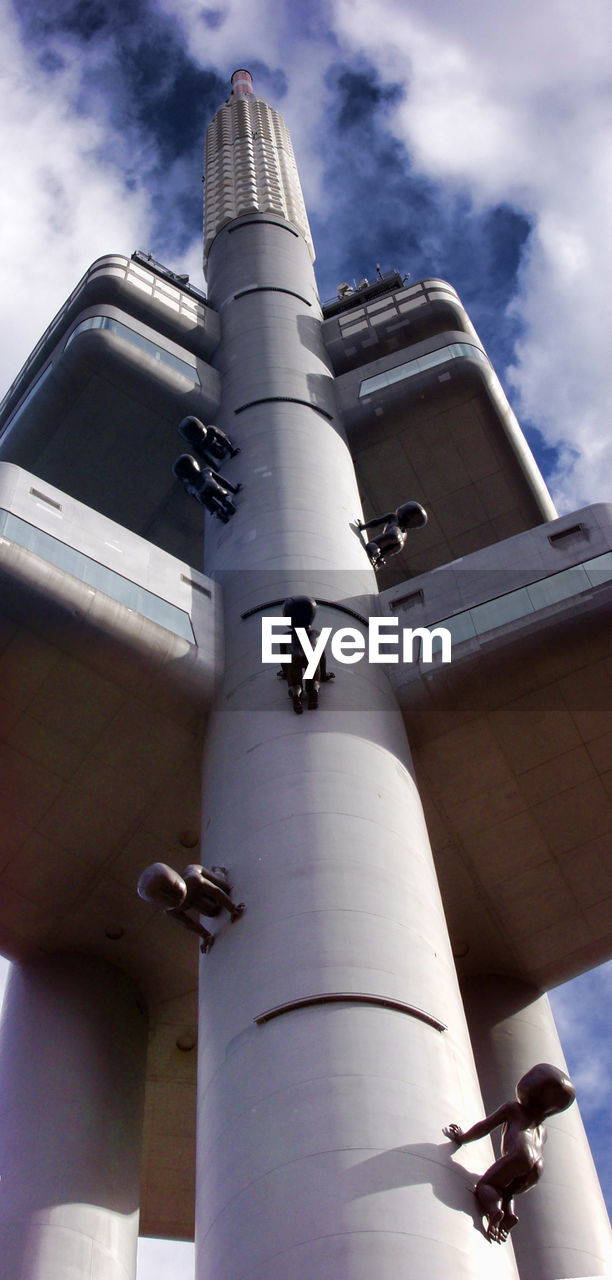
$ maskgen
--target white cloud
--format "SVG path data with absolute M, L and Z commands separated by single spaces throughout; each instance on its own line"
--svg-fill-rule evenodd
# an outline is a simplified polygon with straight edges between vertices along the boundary
M 95 258 L 107 252 L 130 252 L 147 232 L 149 221 L 148 199 L 143 189 L 127 190 L 120 172 L 111 161 L 99 159 L 109 141 L 103 120 L 70 115 L 68 90 L 76 78 L 70 65 L 50 75 L 41 70 L 21 46 L 10 11 L 5 13 L 0 36 L 0 82 L 4 108 L 0 128 L 0 165 L 4 178 L 0 191 L 0 279 L 0 322 L 4 339 L 0 351 L 0 388 L 4 391 L 68 292 Z
M 180 23 L 190 53 L 204 67 L 214 66 L 217 71 L 227 76 L 227 97 L 230 91 L 230 77 L 234 70 L 244 67 L 254 72 L 254 91 L 267 98 L 281 112 L 290 131 L 294 149 L 298 159 L 301 183 L 307 205 L 312 207 L 325 200 L 324 179 L 320 150 L 320 137 L 325 125 L 325 111 L 328 95 L 324 82 L 325 73 L 339 53 L 333 43 L 327 44 L 321 38 L 321 25 L 314 20 L 311 29 L 306 20 L 307 6 L 297 15 L 291 3 L 280 3 L 276 0 L 235 0 L 209 6 L 223 15 L 217 27 L 207 26 L 200 0 L 159 0 L 160 7 Z M 283 72 L 287 80 L 287 91 L 282 100 L 276 100 L 257 78 L 256 62 L 264 63 L 272 72 Z
M 567 0 L 516 0 L 505 7 L 475 0 L 467 6 L 444 2 L 379 0 L 374 22 L 372 0 L 337 0 L 333 7 L 337 32 L 348 49 L 368 55 L 384 78 L 405 84 L 406 95 L 390 122 L 411 152 L 417 169 L 455 189 L 468 190 L 478 208 L 506 201 L 530 215 L 535 227 L 520 275 L 520 290 L 513 307 L 526 326 L 511 377 L 521 416 L 540 428 L 550 444 L 562 446 L 563 471 L 554 476 L 555 497 L 564 509 L 609 497 L 612 484 L 612 382 L 610 300 L 612 293 L 612 244 L 608 235 L 612 211 L 612 178 L 609 161 L 612 144 L 612 113 L 609 56 L 612 22 L 609 6 L 597 0 L 577 6 Z
M 259 60 L 271 67 L 279 66 L 285 55 L 284 8 L 274 0 L 224 0 L 204 5 L 198 0 L 160 0 L 159 7 L 179 21 L 187 39 L 190 51 L 203 65 L 226 70 L 229 90 L 229 77 L 233 71 Z M 217 15 L 216 21 L 211 19 L 213 14 Z

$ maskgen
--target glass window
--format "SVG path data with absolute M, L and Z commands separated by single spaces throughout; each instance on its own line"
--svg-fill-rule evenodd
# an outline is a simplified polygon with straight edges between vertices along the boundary
M 369 313 L 370 323 L 373 325 L 380 326 L 387 325 L 398 319 L 398 311 L 394 308 L 387 308 L 376 313 Z
M 155 291 L 154 296 L 155 300 L 161 302 L 163 305 L 172 309 L 178 313 L 180 310 L 179 302 L 172 299 L 160 293 L 159 291 Z
M 524 588 L 482 604 L 470 610 L 476 633 L 481 634 L 519 618 L 534 612 L 534 607 L 529 598 L 528 591 Z
M 580 566 L 576 566 L 529 585 L 527 589 L 531 601 L 535 610 L 542 609 L 588 589 L 591 584 L 584 569 Z
M 445 620 L 443 623 L 434 624 L 436 628 L 442 627 L 450 631 L 452 644 L 458 644 L 468 639 L 474 638 L 476 634 L 476 629 L 469 610 Z M 434 643 L 434 650 L 441 649 L 442 645 L 441 640 L 435 638 Z
M 77 334 L 88 330 L 103 329 L 111 331 L 155 360 L 168 366 L 185 377 L 194 385 L 199 382 L 196 368 L 159 345 L 116 319 L 108 316 L 92 316 L 79 323 L 69 336 L 65 345 L 65 350 Z
M 139 289 L 151 296 L 153 291 L 151 283 L 133 277 L 129 277 L 129 282 L 131 286 Z
M 592 585 L 596 586 L 612 578 L 612 552 L 607 552 L 602 555 L 585 562 L 583 566 L 589 580 Z
M 451 346 L 428 353 L 419 358 L 416 362 L 418 366 L 418 371 L 424 371 L 429 368 L 444 363 L 449 359 L 456 358 L 458 352 Z
M 423 295 L 423 291 L 422 287 L 419 283 L 418 285 L 408 288 L 396 291 L 395 296 L 396 300 L 407 299 L 419 295 Z
M 427 306 L 427 300 L 422 294 L 421 296 L 406 300 L 407 301 L 402 301 L 398 304 L 399 312 L 403 314 L 412 310 Z
M 91 558 L 10 512 L 0 509 L 0 531 L 6 538 L 74 577 L 193 644 L 195 640 L 189 615 L 181 609 Z
M 380 313 L 386 310 L 391 310 L 395 313 L 395 300 L 393 296 L 387 297 L 379 301 L 367 304 L 366 310 L 368 315 L 372 315 Z
M 357 310 L 351 312 L 346 316 L 339 316 L 339 325 L 342 331 L 343 330 L 348 327 L 349 328 L 354 324 L 365 319 L 365 311 L 362 307 Z
M 438 349 L 407 362 L 403 363 L 370 378 L 366 379 L 361 383 L 359 391 L 359 398 L 367 396 L 384 387 L 389 386 L 425 371 L 429 368 L 463 356 L 474 357 L 488 363 L 488 358 L 482 350 L 472 344 L 462 343 L 454 343 Z
M 164 281 L 156 279 L 154 285 L 155 291 L 166 295 L 174 299 L 178 300 L 180 295 L 177 289 Z
M 145 269 L 137 265 L 132 260 L 128 266 L 128 277 L 132 277 L 137 276 L 149 282 L 152 282 L 152 273 Z
M 607 552 L 584 563 L 554 574 L 524 587 L 476 606 L 471 609 L 434 623 L 427 623 L 428 628 L 443 627 L 451 631 L 452 643 L 458 643 L 477 634 L 482 634 L 519 618 L 527 616 L 563 600 L 581 594 L 592 586 L 612 579 L 612 552 Z

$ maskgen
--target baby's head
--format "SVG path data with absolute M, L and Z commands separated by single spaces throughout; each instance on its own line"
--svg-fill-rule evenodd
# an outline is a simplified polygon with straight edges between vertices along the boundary
M 164 910 L 177 910 L 183 905 L 186 895 L 186 886 L 182 877 L 172 867 L 157 861 L 144 870 L 139 880 L 137 888 L 139 896 L 145 901 Z
M 576 1095 L 573 1083 L 564 1071 L 546 1063 L 540 1063 L 531 1068 L 519 1081 L 516 1087 L 516 1094 L 518 1101 L 530 1110 L 536 1111 L 544 1117 L 560 1113 L 572 1104 Z
M 395 513 L 398 524 L 402 531 L 407 531 L 410 529 L 416 529 L 424 527 L 428 521 L 427 513 L 420 503 L 414 501 L 410 501 L 401 505 Z
M 308 629 L 313 624 L 317 609 L 317 602 L 312 597 L 300 596 L 287 599 L 284 603 L 283 608 L 283 615 L 290 620 L 293 628 L 300 627 Z

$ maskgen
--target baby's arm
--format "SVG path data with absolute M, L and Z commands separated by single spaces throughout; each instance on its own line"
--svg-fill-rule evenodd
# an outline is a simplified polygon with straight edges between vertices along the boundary
M 395 512 L 391 512 L 379 517 L 373 518 L 365 523 L 358 522 L 358 526 L 361 531 L 369 530 L 390 522 L 395 517 Z
M 493 1113 L 474 1125 L 465 1132 L 457 1124 L 452 1124 L 443 1129 L 443 1133 L 458 1145 L 462 1145 L 469 1142 L 474 1141 L 488 1134 L 498 1126 L 507 1122 L 511 1116 L 512 1103 L 504 1103 Z

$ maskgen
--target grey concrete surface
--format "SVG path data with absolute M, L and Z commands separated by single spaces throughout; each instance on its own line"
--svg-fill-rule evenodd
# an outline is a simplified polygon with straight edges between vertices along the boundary
M 335 684 L 321 687 L 319 709 L 296 717 L 272 667 L 262 671 L 259 618 L 241 619 L 246 607 L 302 591 L 339 603 L 374 590 L 373 574 L 352 522 L 361 515 L 353 467 L 334 408 L 306 246 L 283 227 L 254 220 L 218 235 L 209 258 L 210 295 L 223 323 L 218 356 L 225 414 L 222 424 L 241 444 L 235 472 L 246 484 L 230 525 L 207 531 L 207 573 L 222 580 L 229 663 L 208 740 L 203 802 L 203 858 L 228 865 L 237 897 L 246 902 L 245 916 L 234 925 L 221 924 L 213 951 L 201 961 L 196 1218 L 197 1275 L 203 1280 L 234 1280 L 246 1276 L 363 1278 L 515 1277 L 511 1248 L 491 1259 L 489 1245 L 474 1227 L 473 1204 L 441 1131 L 453 1098 L 480 1098 L 422 811 L 399 712 L 382 671 L 338 668 Z M 344 992 L 401 999 L 435 1016 L 448 1028 L 443 1032 L 397 1010 L 341 1002 L 287 1012 L 261 1027 L 254 1019 L 271 1007 L 300 998 Z M 247 282 L 291 288 L 299 297 L 265 291 L 234 297 Z M 243 409 L 246 401 L 288 397 Z
M 113 967 L 85 956 L 59 955 L 39 963 L 12 969 L 5 998 L 0 1036 L 3 1068 L 0 1080 L 0 1250 L 3 1280 L 131 1280 L 135 1277 L 147 1021 L 144 1005 L 131 981 Z

